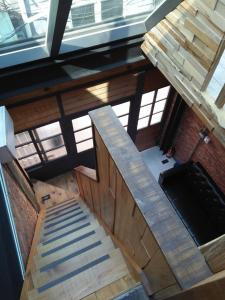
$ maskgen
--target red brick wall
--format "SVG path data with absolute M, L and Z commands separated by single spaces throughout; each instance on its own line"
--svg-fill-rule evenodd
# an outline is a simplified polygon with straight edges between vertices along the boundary
M 9 195 L 11 201 L 12 211 L 14 216 L 18 237 L 20 245 L 24 263 L 26 266 L 27 260 L 29 255 L 32 242 L 35 228 L 37 219 L 37 214 L 35 210 L 25 195 L 12 175 L 7 165 L 4 165 L 4 173 Z
M 225 149 L 215 137 L 211 135 L 211 141 L 208 145 L 203 142 L 199 145 L 193 155 L 192 160 L 200 162 L 225 195 Z M 199 132 L 204 126 L 195 114 L 190 108 L 186 108 L 179 127 L 177 133 L 175 140 L 176 153 L 175 158 L 183 162 L 188 161 L 196 145 L 199 140 Z

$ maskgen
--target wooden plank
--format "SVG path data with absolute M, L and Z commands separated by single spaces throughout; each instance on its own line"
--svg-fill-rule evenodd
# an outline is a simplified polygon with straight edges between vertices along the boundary
M 138 232 L 135 220 L 133 217 L 134 210 L 134 204 L 136 204 L 145 218 L 146 222 L 151 229 L 157 243 L 161 248 L 166 260 L 170 266 L 171 275 L 174 279 L 173 271 L 180 285 L 184 288 L 190 287 L 196 282 L 200 281 L 202 277 L 208 277 L 211 273 L 203 258 L 183 224 L 172 208 L 166 197 L 145 166 L 136 148 L 127 136 L 119 122 L 109 106 L 90 112 L 90 115 L 98 133 L 104 141 L 107 148 L 118 169 L 116 204 L 115 228 L 114 232 L 120 241 L 124 243 L 137 260 L 140 258 L 140 263 L 144 262 L 139 253 L 145 258 L 145 250 L 140 250 L 136 248 L 138 238 L 140 243 L 140 236 Z M 124 186 L 127 186 L 127 193 Z M 123 184 L 123 179 L 127 184 Z M 118 175 L 121 174 L 122 178 Z
M 204 256 L 211 270 L 215 273 L 225 270 L 225 235 L 222 236 L 200 247 L 200 250 L 201 252 Z
M 16 132 L 19 131 L 24 130 L 31 127 L 36 127 L 41 125 L 55 120 L 60 118 L 60 114 L 56 99 L 55 97 L 48 97 L 50 98 L 43 99 L 39 101 L 36 101 L 32 103 L 19 106 L 18 106 L 14 108 L 9 108 L 9 112 L 12 118 L 14 123 L 14 127 Z
M 101 265 L 93 267 L 93 268 L 82 273 L 75 279 L 73 278 L 68 280 L 63 283 L 56 286 L 40 294 L 35 290 L 29 293 L 29 299 L 32 300 L 38 299 L 39 300 L 54 300 L 58 298 L 61 299 L 66 299 L 71 296 L 76 299 L 81 299 L 91 294 L 109 284 L 113 282 L 122 278 L 128 274 L 128 270 L 121 255 L 119 250 L 117 248 L 111 255 L 110 259 L 106 260 L 107 261 L 101 263 Z
M 89 251 L 72 258 L 64 262 L 57 267 L 50 269 L 45 272 L 36 271 L 36 273 L 32 272 L 32 277 L 35 289 L 36 288 L 40 287 L 56 279 L 64 276 L 69 273 L 82 267 L 103 256 L 108 254 L 110 255 L 114 250 L 114 246 L 112 242 L 110 237 L 107 237 L 99 246 L 89 250 Z M 75 246 L 74 249 L 76 249 Z
M 150 287 L 153 293 L 157 292 L 170 286 L 176 284 L 176 280 L 171 271 L 167 263 L 160 250 L 159 249 L 144 269 L 145 274 L 146 274 L 149 281 Z

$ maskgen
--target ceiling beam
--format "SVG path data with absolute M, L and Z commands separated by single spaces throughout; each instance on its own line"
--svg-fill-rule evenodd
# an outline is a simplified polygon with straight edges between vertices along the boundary
M 72 3 L 72 0 L 51 0 L 50 3 L 50 9 L 49 13 L 48 26 L 46 40 L 46 46 L 50 57 L 55 57 L 58 55 L 66 26 L 67 21 Z

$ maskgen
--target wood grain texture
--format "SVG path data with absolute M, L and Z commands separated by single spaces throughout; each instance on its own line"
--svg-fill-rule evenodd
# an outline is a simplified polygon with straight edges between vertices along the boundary
M 148 255 L 141 243 L 143 249 L 138 249 L 138 239 L 140 242 L 142 229 L 138 228 L 137 216 L 133 218 L 136 204 L 143 216 L 147 225 L 151 231 L 153 244 L 155 243 L 156 250 L 160 247 L 171 274 L 168 272 L 168 278 L 176 278 L 179 285 L 183 288 L 187 288 L 208 277 L 211 273 L 198 249 L 181 221 L 175 212 L 161 189 L 147 169 L 142 160 L 136 148 L 120 124 L 109 106 L 89 113 L 96 128 L 95 132 L 97 148 L 101 147 L 101 155 L 104 156 L 104 151 L 112 158 L 117 168 L 117 173 L 116 185 L 117 185 L 115 222 L 114 233 L 126 246 L 137 260 L 143 267 L 148 261 Z M 159 289 L 165 288 L 177 282 L 169 279 L 168 282 L 156 288 L 155 293 Z M 100 166 L 99 171 L 99 179 L 101 184 L 101 172 L 106 177 Z M 104 221 L 104 214 L 101 216 Z M 104 141 L 104 146 L 101 145 Z M 160 274 L 158 277 L 160 281 Z
M 225 146 L 225 132 L 224 125 L 225 119 L 221 117 L 223 106 L 222 104 L 218 106 L 213 101 L 209 101 L 205 90 L 219 60 L 224 47 L 225 25 L 224 12 L 225 14 L 225 6 L 222 0 L 209 1 L 199 0 L 185 0 L 179 5 L 145 35 L 145 40 L 141 47 L 143 51 L 154 65 L 158 68 L 191 107 L 200 115 L 204 116 L 204 123 L 208 128 L 210 123 L 213 125 L 213 133 Z M 224 103 L 223 98 L 221 103 Z
M 60 118 L 60 114 L 56 98 L 54 97 L 48 97 L 50 98 L 43 99 L 32 103 L 19 106 L 12 108 L 9 109 L 10 116 L 12 117 L 14 123 L 14 127 L 16 132 L 24 130 L 28 128 L 35 127 L 42 125 L 49 122 L 54 121 Z

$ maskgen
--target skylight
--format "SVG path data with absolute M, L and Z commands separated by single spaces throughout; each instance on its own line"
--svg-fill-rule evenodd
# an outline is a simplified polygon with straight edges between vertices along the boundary
M 38 46 L 45 43 L 45 37 L 47 28 L 49 1 L 47 0 L 0 0 L 0 53 L 15 51 L 21 49 Z
M 56 56 L 60 53 L 68 52 L 99 45 L 145 33 L 146 32 L 145 19 L 164 0 L 64 0 L 60 1 L 52 0 L 0 0 L 0 68 L 11 66 L 52 56 Z

